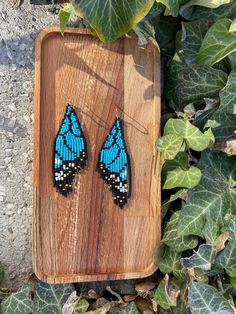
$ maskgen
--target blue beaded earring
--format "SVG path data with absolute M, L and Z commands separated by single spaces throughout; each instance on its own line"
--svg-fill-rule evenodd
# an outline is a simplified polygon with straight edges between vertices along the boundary
M 101 176 L 109 186 L 112 192 L 115 203 L 121 208 L 128 202 L 128 198 L 131 193 L 131 182 L 130 159 L 127 150 L 124 137 L 123 126 L 123 121 L 118 117 L 117 117 L 110 131 L 105 140 L 99 153 L 97 168 L 101 175 Z
M 81 169 L 85 167 L 87 158 L 87 146 L 85 138 L 78 119 L 76 114 L 73 108 L 68 103 L 65 114 L 55 140 L 54 146 L 53 169 L 53 174 L 54 184 L 58 192 L 67 197 L 70 192 L 72 192 L 72 185 L 74 178 L 75 174 L 80 172 Z

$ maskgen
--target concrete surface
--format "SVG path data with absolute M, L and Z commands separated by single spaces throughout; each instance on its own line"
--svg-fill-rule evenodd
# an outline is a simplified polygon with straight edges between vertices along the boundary
M 32 158 L 33 136 L 33 96 L 34 74 L 34 40 L 41 29 L 49 25 L 58 25 L 58 16 L 50 11 L 51 5 L 33 5 L 27 0 L 0 0 L 0 7 L 0 260 L 4 265 L 6 274 L 5 285 L 16 289 L 25 281 L 32 272 L 31 253 L 31 230 L 32 208 Z

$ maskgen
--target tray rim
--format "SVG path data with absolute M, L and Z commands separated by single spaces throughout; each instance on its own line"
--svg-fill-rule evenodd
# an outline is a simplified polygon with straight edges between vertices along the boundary
M 147 268 L 141 271 L 134 272 L 87 274 L 55 274 L 55 275 L 43 273 L 43 270 L 38 267 L 36 255 L 37 255 L 36 234 L 36 213 L 37 189 L 39 182 L 39 176 L 36 175 L 39 169 L 39 149 L 33 149 L 33 199 L 32 232 L 32 258 L 33 270 L 38 279 L 51 284 L 56 284 L 76 282 L 85 282 L 111 280 L 122 280 L 148 277 L 154 273 L 159 268 L 154 263 L 154 259 Z M 42 52 L 41 48 L 44 40 L 56 33 L 61 33 L 59 26 L 47 26 L 38 33 L 35 42 L 35 75 L 34 80 L 35 84 L 34 89 L 34 113 L 37 112 L 38 119 L 34 121 L 34 148 L 39 146 L 40 130 L 40 122 L 41 84 L 36 84 L 41 81 L 41 62 Z M 66 28 L 64 34 L 86 35 L 97 37 L 89 28 Z M 146 39 L 150 42 L 158 53 L 158 58 L 160 63 L 160 49 L 158 44 L 153 37 Z M 158 118 L 156 124 L 160 126 L 161 112 L 160 111 L 161 106 L 158 106 L 156 115 Z M 124 34 L 121 38 L 137 38 L 137 35 Z M 159 92 L 160 95 L 160 84 L 156 84 L 157 80 L 153 80 L 154 86 Z M 158 105 L 158 99 L 161 96 L 154 95 L 153 102 L 154 100 L 154 105 Z M 161 224 L 159 224 L 160 240 L 161 238 Z M 160 219 L 161 208 L 156 218 Z M 157 186 L 160 193 L 160 179 Z M 160 198 L 159 204 L 161 204 L 161 195 L 159 192 Z M 156 70 L 154 70 L 154 78 L 156 75 Z M 161 105 L 161 101 L 159 100 L 160 104 Z

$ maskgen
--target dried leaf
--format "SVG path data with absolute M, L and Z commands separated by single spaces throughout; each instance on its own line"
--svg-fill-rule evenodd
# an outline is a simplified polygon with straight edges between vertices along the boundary
M 229 238 L 229 232 L 224 232 L 216 239 L 215 244 L 215 246 L 217 250 L 217 252 L 218 252 L 224 249 L 225 248 L 225 244 L 226 242 Z
M 123 298 L 126 303 L 127 301 L 127 303 L 132 301 L 136 299 L 137 297 L 137 295 L 124 295 Z
M 85 313 L 90 314 L 105 314 L 111 309 L 111 305 L 108 303 L 104 304 L 101 308 L 99 308 L 93 311 L 88 311 Z
M 121 298 L 120 294 L 119 294 L 116 292 L 112 290 L 110 286 L 107 286 L 106 289 L 107 290 L 118 299 L 120 303 L 124 303 L 123 299 Z
M 165 276 L 165 277 L 160 283 L 156 290 L 154 297 L 155 301 L 164 309 L 168 309 L 172 306 L 176 306 L 177 302 L 177 298 L 180 293 L 180 290 L 174 286 L 168 285 L 169 281 L 169 277 L 167 273 Z
M 91 304 L 90 308 L 91 310 L 95 310 L 102 307 L 103 306 L 107 303 L 109 303 L 109 301 L 103 297 L 100 297 L 102 298 L 98 298 L 93 304 Z
M 137 290 L 138 295 L 142 296 L 144 298 L 149 295 L 150 291 L 151 290 L 155 288 L 155 284 L 152 282 L 145 282 L 137 284 L 136 283 L 135 288 L 136 292 Z
M 144 312 L 146 310 L 151 310 L 152 308 L 152 303 L 150 299 L 151 298 L 145 297 L 147 298 L 143 298 L 139 296 L 135 299 L 135 303 L 138 309 L 142 312 Z
M 80 298 L 81 297 L 77 296 L 77 292 L 75 291 L 73 291 L 70 295 L 65 303 L 62 308 L 62 314 L 73 314 L 74 308 L 75 306 L 78 302 Z

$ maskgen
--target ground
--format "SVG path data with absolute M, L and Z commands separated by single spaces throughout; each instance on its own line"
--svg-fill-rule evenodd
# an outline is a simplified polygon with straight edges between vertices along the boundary
M 4 264 L 6 275 L 5 285 L 10 287 L 17 288 L 26 280 L 32 271 L 31 248 L 32 195 L 33 124 L 34 72 L 34 46 L 35 38 L 42 28 L 51 25 L 58 25 L 58 16 L 52 12 L 50 5 L 36 5 L 30 4 L 29 0 L 22 1 L 18 0 L 1 0 L 0 5 L 0 261 Z M 31 1 L 40 3 L 44 1 Z

